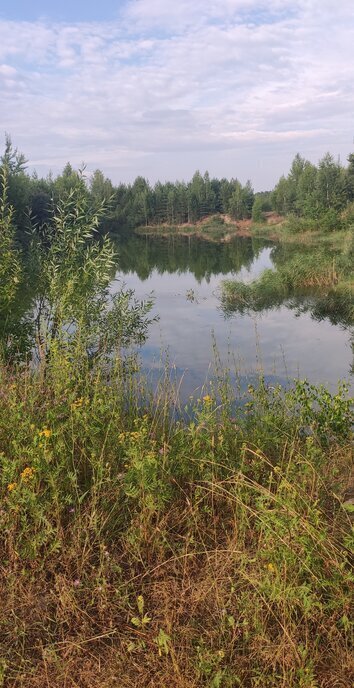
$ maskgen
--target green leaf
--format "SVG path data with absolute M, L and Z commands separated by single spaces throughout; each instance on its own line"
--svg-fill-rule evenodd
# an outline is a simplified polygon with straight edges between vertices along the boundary
M 160 629 L 158 635 L 155 639 L 156 644 L 157 642 L 158 648 L 159 656 L 162 656 L 162 654 L 168 655 L 170 650 L 170 647 L 171 639 L 169 635 L 165 633 L 164 629 Z
M 210 688 L 220 688 L 222 684 L 223 674 L 225 673 L 221 670 L 218 670 L 214 677 L 212 679 L 210 683 Z

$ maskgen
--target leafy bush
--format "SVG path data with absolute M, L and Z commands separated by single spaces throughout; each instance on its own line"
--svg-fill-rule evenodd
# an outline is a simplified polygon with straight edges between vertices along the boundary
M 330 232 L 342 229 L 342 223 L 340 215 L 334 208 L 331 208 L 321 215 L 319 223 L 322 230 L 326 232 Z
M 54 208 L 51 220 L 41 227 L 34 225 L 31 232 L 30 263 L 37 289 L 34 312 L 36 331 L 37 355 L 43 360 L 47 357 L 54 340 L 65 346 L 84 345 L 90 353 L 109 355 L 114 347 L 125 347 L 132 343 L 144 341 L 150 321 L 147 317 L 152 305 L 151 300 L 140 303 L 134 300 L 133 292 L 122 289 L 112 296 L 109 287 L 116 269 L 116 257 L 112 242 L 108 237 L 98 237 L 97 230 L 105 210 L 104 202 L 92 211 L 81 184 L 77 184 Z

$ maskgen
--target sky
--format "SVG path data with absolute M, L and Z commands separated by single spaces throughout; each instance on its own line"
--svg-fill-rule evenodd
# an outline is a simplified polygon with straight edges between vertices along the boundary
M 236 177 L 243 183 L 250 178 L 256 191 L 272 188 L 281 174 L 287 173 L 296 152 L 316 163 L 328 150 L 345 164 L 348 154 L 354 151 L 354 0 L 147 0 L 45 0 L 0 0 L 0 138 L 6 131 L 39 174 L 59 173 L 67 161 L 78 167 L 84 162 L 89 173 L 99 167 L 114 183 L 129 182 L 140 174 L 152 181 L 190 179 L 196 169 L 218 177 Z

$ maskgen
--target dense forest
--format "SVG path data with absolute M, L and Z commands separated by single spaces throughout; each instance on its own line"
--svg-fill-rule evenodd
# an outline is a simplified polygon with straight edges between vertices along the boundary
M 5 149 L 0 161 L 2 167 L 8 170 L 9 201 L 14 208 L 14 220 L 21 243 L 26 243 L 26 232 L 31 217 L 39 226 L 50 219 L 53 206 L 74 188 L 80 186 L 94 208 L 104 201 L 109 207 L 100 229 L 118 232 L 148 225 L 196 223 L 206 217 L 217 214 L 226 214 L 234 221 L 251 218 L 256 222 L 262 222 L 266 211 L 273 211 L 288 217 L 289 221 L 297 224 L 304 222 L 309 230 L 321 224 L 321 229 L 331 231 L 352 223 L 354 215 L 354 154 L 349 155 L 348 164 L 345 168 L 328 153 L 320 160 L 317 166 L 297 154 L 294 159 L 288 177 L 282 176 L 273 191 L 255 193 L 249 180 L 244 186 L 237 178 L 227 179 L 210 178 L 208 171 L 202 174 L 197 170 L 189 182 L 157 182 L 153 185 L 139 175 L 132 184 L 119 183 L 116 187 L 100 170 L 96 170 L 90 177 L 86 177 L 84 171 L 75 171 L 70 163 L 66 164 L 61 174 L 55 177 L 51 173 L 45 178 L 39 178 L 36 173 L 28 174 L 26 157 L 14 147 L 10 137 L 6 136 Z

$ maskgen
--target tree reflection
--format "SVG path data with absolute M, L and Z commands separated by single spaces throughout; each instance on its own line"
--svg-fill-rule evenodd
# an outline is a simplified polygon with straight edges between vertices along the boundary
M 141 280 L 147 280 L 155 270 L 160 274 L 167 274 L 191 272 L 199 283 L 204 279 L 209 280 L 212 275 L 225 275 L 233 272 L 237 273 L 243 268 L 249 269 L 264 247 L 271 243 L 260 239 L 237 238 L 229 242 L 221 243 L 206 241 L 192 237 L 152 238 L 135 236 L 119 243 L 119 268 L 122 273 L 136 272 Z

